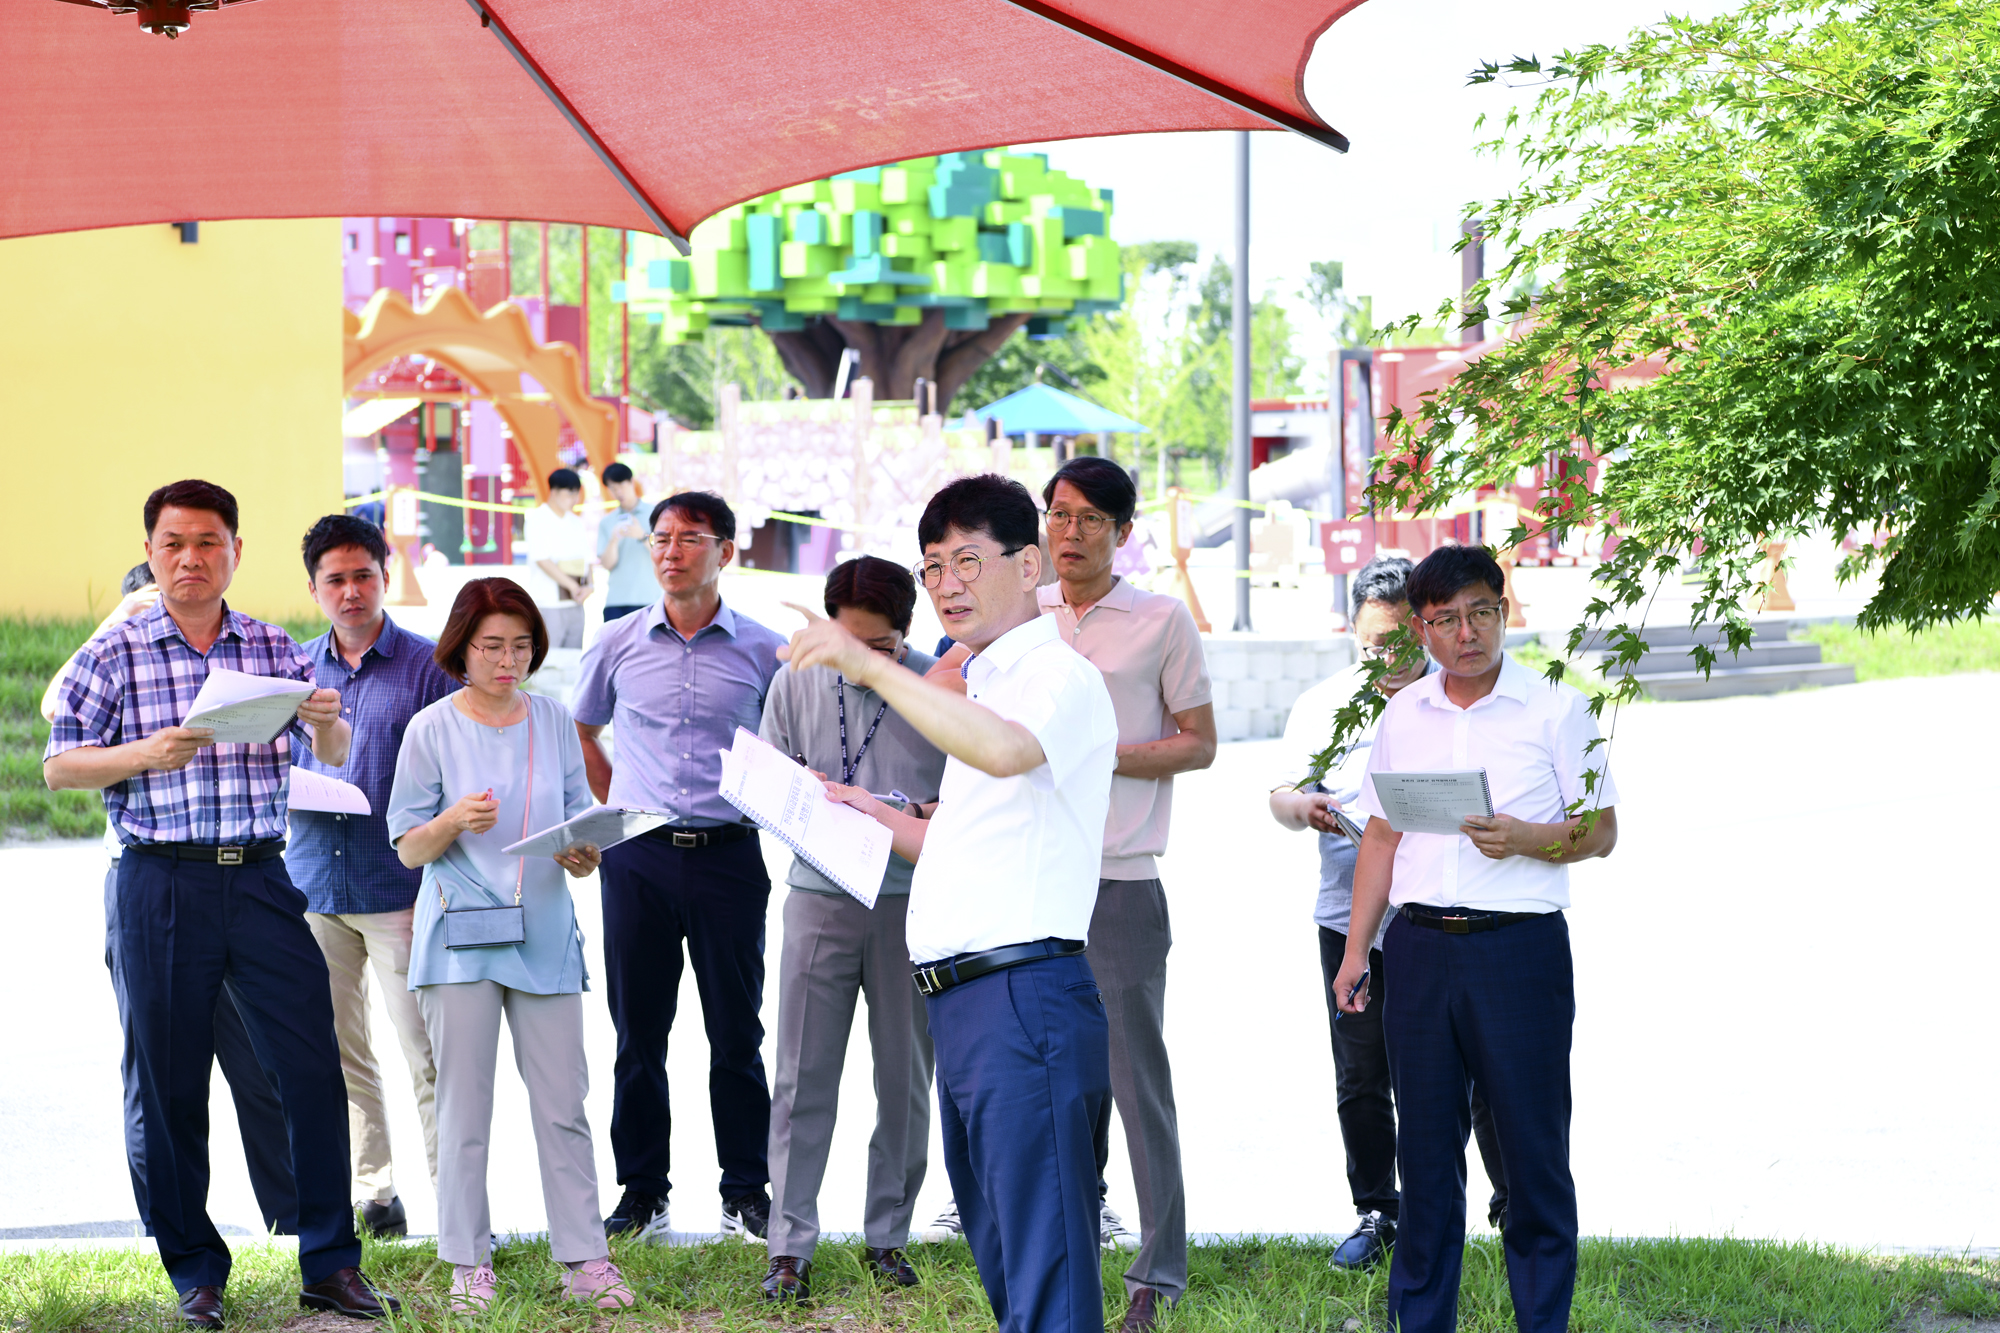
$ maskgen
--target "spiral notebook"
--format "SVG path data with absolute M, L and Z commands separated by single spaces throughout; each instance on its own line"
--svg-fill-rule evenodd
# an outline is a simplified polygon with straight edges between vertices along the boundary
M 811 772 L 747 730 L 738 727 L 731 750 L 720 751 L 723 771 L 719 794 L 763 829 L 781 840 L 806 863 L 871 910 L 875 905 L 891 852 L 891 834 L 885 826 L 850 806 L 828 800 L 823 783 Z
M 1378 799 L 1391 828 L 1400 833 L 1458 834 L 1460 825 L 1468 815 L 1492 816 L 1494 812 L 1485 768 L 1451 772 L 1376 772 L 1370 775 Z

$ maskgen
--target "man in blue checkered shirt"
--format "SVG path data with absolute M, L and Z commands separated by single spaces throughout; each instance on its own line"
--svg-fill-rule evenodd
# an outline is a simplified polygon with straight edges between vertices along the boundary
M 291 839 L 285 858 L 293 883 L 308 899 L 306 920 L 326 959 L 331 981 L 336 1035 L 346 1083 L 355 1176 L 362 1228 L 382 1237 L 407 1234 L 407 1211 L 397 1194 L 383 1088 L 371 1041 L 368 973 L 371 963 L 412 1080 L 431 1182 L 436 1182 L 435 1067 L 431 1044 L 408 981 L 414 905 L 422 873 L 403 866 L 389 842 L 386 815 L 403 733 L 414 714 L 459 688 L 434 660 L 435 643 L 396 624 L 384 611 L 388 548 L 380 530 L 364 519 L 338 513 L 316 521 L 301 543 L 310 593 L 331 622 L 328 632 L 303 645 L 318 685 L 338 691 L 353 739 L 344 767 L 327 764 L 309 753 L 295 752 L 296 765 L 350 783 L 366 795 L 370 815 L 291 810 Z
M 236 499 L 218 485 L 190 479 L 155 490 L 145 503 L 146 553 L 162 597 L 157 606 L 101 634 L 79 651 L 61 678 L 43 772 L 51 789 L 97 789 L 121 844 L 113 963 L 127 998 L 124 1017 L 136 1052 L 149 1213 L 161 1260 L 180 1297 L 181 1318 L 192 1328 L 221 1328 L 230 1252 L 208 1216 L 207 1114 L 216 998 L 227 985 L 280 1092 L 297 1185 L 301 1306 L 374 1319 L 396 1304 L 362 1277 L 347 1190 L 348 1133 L 325 961 L 303 918 L 305 899 L 292 884 L 282 861 L 292 749 L 303 742 L 325 763 L 343 763 L 352 738 L 337 691 L 317 688 L 301 705 L 293 728 L 270 745 L 214 744 L 210 730 L 180 725 L 212 668 L 311 682 L 312 665 L 285 631 L 230 610 L 223 599 L 241 555 Z

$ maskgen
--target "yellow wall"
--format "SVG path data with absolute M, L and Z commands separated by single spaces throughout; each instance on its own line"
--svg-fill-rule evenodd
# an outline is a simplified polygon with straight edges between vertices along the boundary
M 152 488 L 185 477 L 206 478 L 236 494 L 244 555 L 228 600 L 238 609 L 264 617 L 309 613 L 298 543 L 313 520 L 341 505 L 342 354 L 340 236 L 338 219 L 201 222 L 198 243 L 185 245 L 167 224 L 0 240 L 0 489 L 7 517 L 0 524 L 0 614 L 83 616 L 108 611 L 124 571 L 143 558 L 143 501 Z

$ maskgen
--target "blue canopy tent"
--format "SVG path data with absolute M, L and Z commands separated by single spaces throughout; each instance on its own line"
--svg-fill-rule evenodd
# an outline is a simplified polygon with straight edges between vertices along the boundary
M 1084 434 L 1145 433 L 1149 428 L 1078 397 L 1062 392 L 1038 382 L 1016 391 L 976 411 L 974 415 L 983 422 L 999 418 L 1001 431 L 1008 436 L 1073 436 Z

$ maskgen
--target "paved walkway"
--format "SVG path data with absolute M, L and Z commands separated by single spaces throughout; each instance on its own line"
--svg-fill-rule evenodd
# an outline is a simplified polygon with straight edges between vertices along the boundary
M 1893 1248 L 2000 1245 L 2000 1079 L 1993 1058 L 1992 956 L 2000 914 L 1988 837 L 2000 799 L 2000 675 L 1881 682 L 1784 696 L 1631 707 L 1612 750 L 1623 794 L 1618 854 L 1577 869 L 1572 926 L 1578 963 L 1574 1157 L 1586 1233 L 1733 1234 Z M 1275 742 L 1226 745 L 1214 769 L 1183 780 L 1166 879 L 1178 928 L 1168 1024 L 1179 1081 L 1191 1227 L 1203 1232 L 1340 1232 L 1349 1224 L 1311 914 L 1314 856 L 1307 836 L 1283 834 L 1263 812 Z M 134 1214 L 120 1146 L 117 1032 L 101 955 L 100 860 L 93 846 L 66 844 L 0 850 L 0 905 L 19 942 L 0 977 L 0 1178 L 0 1239 L 110 1231 Z M 679 1093 L 675 1225 L 693 1233 L 717 1226 L 716 1170 L 704 1096 L 706 1057 L 691 980 L 670 1068 Z M 495 1126 L 494 1223 L 503 1229 L 544 1226 L 523 1094 L 503 1065 Z M 858 1229 L 870 1104 L 865 1036 L 854 1044 L 822 1214 L 831 1232 Z M 413 1228 L 435 1226 L 413 1108 L 385 1017 L 377 1024 Z M 226 1090 L 216 1080 L 213 1214 L 221 1224 L 257 1228 Z M 606 1207 L 617 1199 L 607 1141 L 612 1032 L 600 997 L 586 1003 L 592 1117 Z M 1112 1202 L 1137 1222 L 1122 1145 L 1114 1152 Z M 592 959 L 600 955 L 595 888 L 581 885 L 579 911 Z M 920 1225 L 948 1196 L 941 1167 L 921 1193 Z

